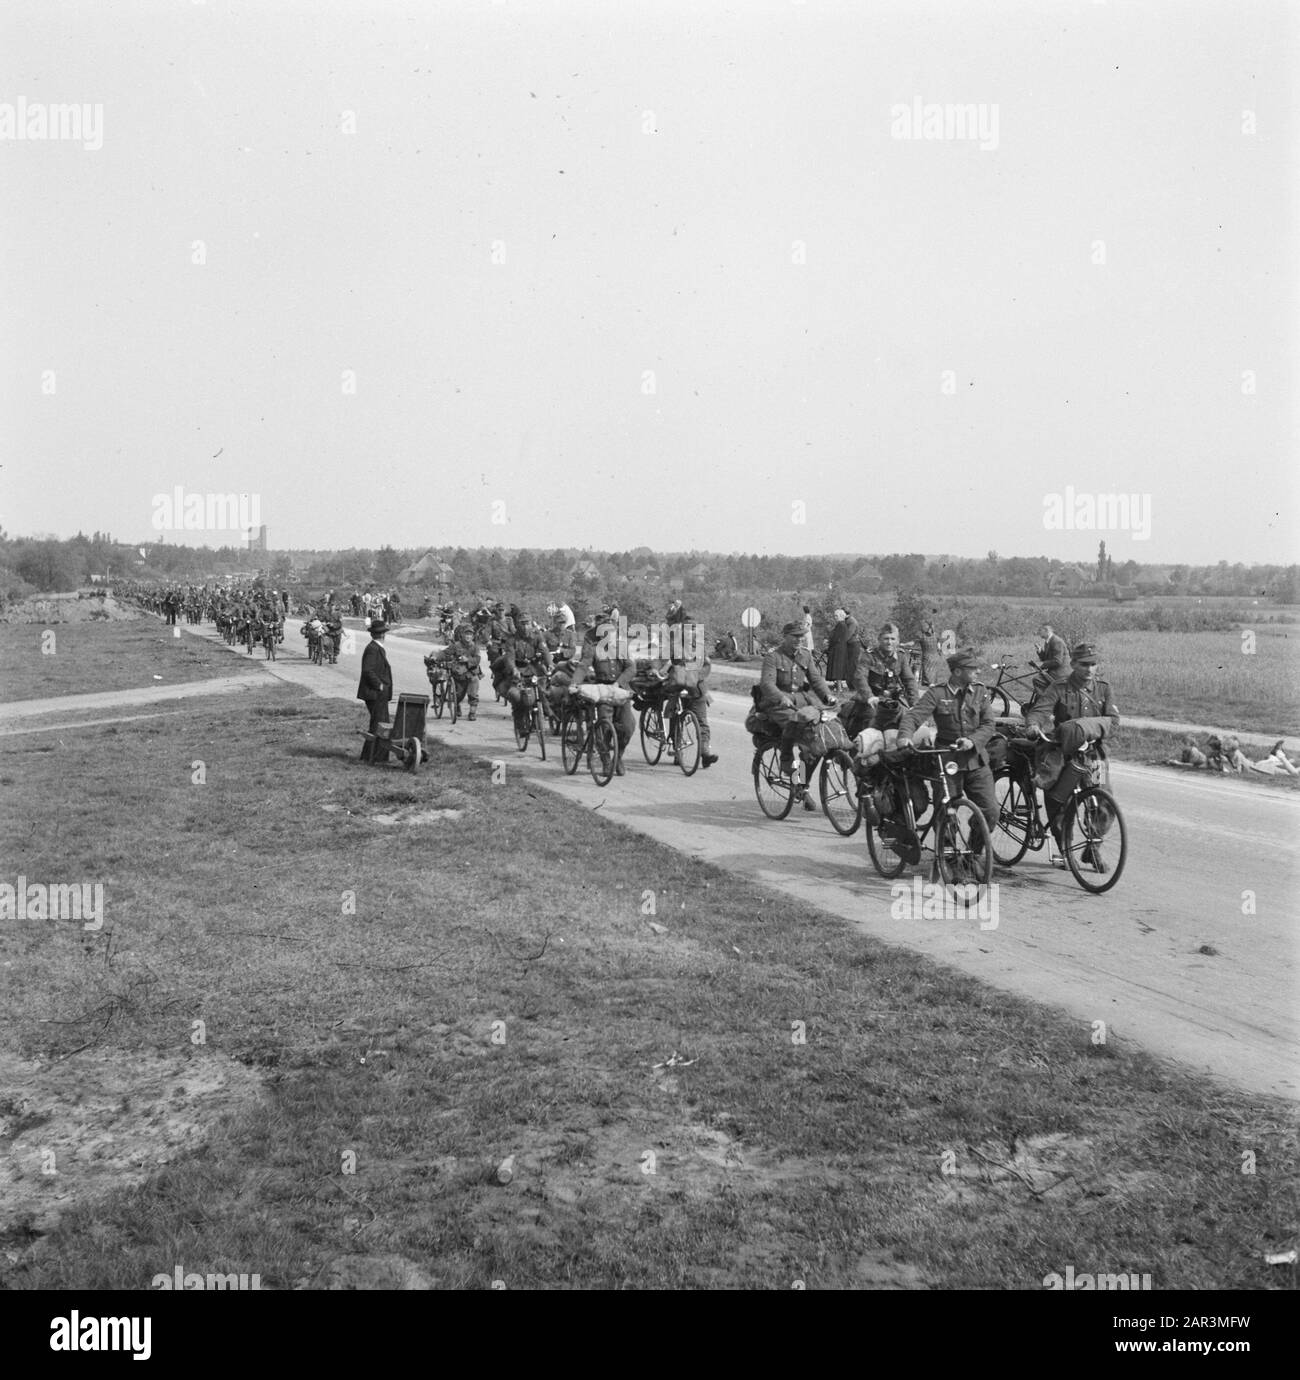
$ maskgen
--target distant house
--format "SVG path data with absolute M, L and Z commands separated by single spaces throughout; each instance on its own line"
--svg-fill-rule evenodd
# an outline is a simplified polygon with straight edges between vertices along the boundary
M 1154 566 L 1140 570 L 1134 581 L 1134 587 L 1141 594 L 1148 595 L 1171 594 L 1176 591 L 1171 578 L 1171 567 Z
M 877 592 L 883 583 L 883 578 L 876 566 L 869 562 L 863 562 L 843 582 L 845 589 L 852 592 L 869 594 Z
M 430 551 L 397 575 L 396 580 L 399 585 L 412 585 L 445 587 L 450 585 L 454 578 L 454 569 Z
M 1048 575 L 1048 589 L 1051 594 L 1076 595 L 1084 592 L 1094 584 L 1092 575 L 1076 565 L 1065 565 Z
M 568 572 L 570 580 L 577 580 L 589 582 L 599 582 L 601 575 L 599 569 L 591 560 L 583 558 L 575 561 Z

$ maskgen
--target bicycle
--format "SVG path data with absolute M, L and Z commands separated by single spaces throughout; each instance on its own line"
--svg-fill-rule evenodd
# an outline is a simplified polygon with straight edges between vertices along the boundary
M 525 706 L 522 718 L 519 710 L 512 707 L 512 718 L 516 746 L 521 753 L 527 751 L 531 735 L 536 737 L 542 762 L 546 760 L 545 715 L 543 709 L 545 682 L 535 673 L 515 676 L 514 685 L 523 688 L 525 699 Z
M 573 690 L 561 716 L 561 764 L 566 775 L 574 775 L 581 760 L 585 757 L 588 768 L 597 786 L 605 787 L 614 776 L 620 755 L 617 733 L 611 719 L 601 714 L 597 703 L 580 695 Z
M 1015 686 L 1017 693 L 1017 704 L 1029 703 L 1044 683 L 1046 674 L 1036 661 L 1030 660 L 1028 664 L 1034 669 L 1035 674 L 1008 674 L 1017 668 L 1018 664 L 1004 655 L 1000 662 L 996 661 L 990 664 L 990 669 L 999 671 L 997 681 L 988 691 L 996 713 L 1001 717 L 1011 716 L 1011 699 L 1001 687 L 1005 684 Z M 1022 693 L 1025 689 L 1029 692 L 1027 698 L 1022 698 Z
M 872 812 L 877 818 L 867 823 L 866 834 L 869 855 L 876 872 L 889 880 L 900 875 L 906 866 L 919 863 L 926 840 L 930 839 L 938 874 L 945 886 L 982 888 L 990 883 L 994 857 L 987 823 L 978 807 L 964 794 L 952 792 L 950 779 L 962 769 L 958 759 L 968 756 L 968 749 L 904 747 L 883 751 L 873 792 Z M 927 821 L 919 827 L 911 790 L 912 780 L 919 776 L 922 781 L 938 785 L 929 795 Z M 878 802 L 882 796 L 893 801 L 896 808 L 888 818 L 882 817 Z M 937 772 L 916 770 L 918 758 L 934 757 Z
M 431 689 L 430 703 L 435 717 L 440 720 L 445 711 L 449 712 L 451 725 L 454 726 L 459 715 L 459 698 L 449 668 L 443 664 L 435 663 L 431 665 L 426 660 L 426 670 Z
M 639 733 L 643 754 L 648 765 L 657 765 L 666 746 L 685 777 L 693 775 L 701 763 L 701 731 L 698 715 L 685 704 L 691 693 L 685 686 L 672 689 L 652 687 L 633 696 L 633 709 L 639 711 Z
M 1109 787 L 1109 765 L 1094 743 L 1087 743 L 1068 759 L 1065 769 L 1076 768 L 1074 789 L 1059 815 L 1061 851 L 1067 867 L 1079 885 L 1093 894 L 1102 894 L 1117 885 L 1127 859 L 1127 827 L 1120 807 Z M 1000 816 L 992 840 L 993 856 L 1000 866 L 1011 868 L 1031 849 L 1039 851 L 1053 838 L 1033 779 L 1028 737 L 1010 738 L 1008 764 L 994 773 Z

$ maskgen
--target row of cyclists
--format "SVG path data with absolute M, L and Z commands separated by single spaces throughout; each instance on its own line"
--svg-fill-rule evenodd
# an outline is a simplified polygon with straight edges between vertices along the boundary
M 484 603 L 455 626 L 448 644 L 424 658 L 430 676 L 449 675 L 458 703 L 467 703 L 469 721 L 477 718 L 481 672 L 480 649 L 485 647 L 493 690 L 510 708 L 517 739 L 527 740 L 527 727 L 537 694 L 544 696 L 549 717 L 558 720 L 572 688 L 585 684 L 617 686 L 629 691 L 656 682 L 684 687 L 686 707 L 693 711 L 699 725 L 700 763 L 706 769 L 719 759 L 711 750 L 707 681 L 712 662 L 685 655 L 694 643 L 686 636 L 671 637 L 667 655 L 653 661 L 629 656 L 636 649 L 620 642 L 618 607 L 610 605 L 584 619 L 581 629 L 567 604 L 555 607 L 546 626 L 515 604 Z M 630 698 L 624 703 L 601 703 L 599 713 L 613 722 L 619 744 L 615 773 L 623 776 L 626 749 L 637 729 Z M 692 621 L 677 599 L 669 607 L 665 625 L 685 629 Z
M 889 621 L 880 628 L 876 642 L 860 660 L 849 698 L 838 712 L 850 739 L 869 729 L 877 730 L 891 748 L 908 749 L 922 724 L 932 723 L 935 745 L 959 753 L 954 783 L 978 807 L 992 835 L 1000 817 L 988 743 L 1000 729 L 988 687 L 978 679 L 982 660 L 971 647 L 947 655 L 948 677 L 921 691 L 907 657 L 899 651 L 899 628 Z M 1062 770 L 1044 797 L 1048 826 L 1060 850 L 1060 815 L 1077 778 L 1072 756 L 1087 743 L 1097 743 L 1100 756 L 1105 756 L 1104 740 L 1119 730 L 1120 718 L 1109 683 L 1097 676 L 1099 659 L 1095 645 L 1081 641 L 1068 651 L 1063 640 L 1044 624 L 1031 698 L 1020 710 L 1024 737 L 1054 744 L 1061 756 Z M 799 709 L 815 705 L 834 707 L 838 705 L 811 652 L 802 645 L 803 626 L 792 622 L 784 626 L 781 643 L 766 654 L 754 700 L 757 726 L 780 739 L 781 771 L 793 777 L 795 749 L 806 722 Z M 802 794 L 806 810 L 815 808 L 805 789 Z

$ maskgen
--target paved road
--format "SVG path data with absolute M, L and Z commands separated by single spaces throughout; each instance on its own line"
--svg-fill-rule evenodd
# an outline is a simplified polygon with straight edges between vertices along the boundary
M 769 822 L 759 814 L 750 773 L 752 745 L 742 726 L 748 702 L 740 696 L 715 695 L 712 715 L 719 765 L 688 779 L 668 766 L 646 767 L 634 743 L 628 775 L 601 791 L 586 773 L 566 779 L 555 758 L 542 765 L 534 747 L 522 758 L 515 750 L 508 717 L 485 679 L 480 721 L 449 729 L 430 719 L 430 733 L 494 759 L 638 832 L 824 909 L 883 941 L 905 945 L 1006 990 L 1058 1005 L 1078 1020 L 1080 1042 L 1090 1039 L 1093 1021 L 1105 1021 L 1109 1040 L 1131 1041 L 1255 1092 L 1300 1098 L 1300 1004 L 1297 1000 L 1297 882 L 1300 878 L 1300 798 L 1228 779 L 1200 780 L 1133 765 L 1115 764 L 1111 777 L 1130 827 L 1128 868 L 1114 892 L 1094 898 L 1034 854 L 999 879 L 997 929 L 982 930 L 978 920 L 907 920 L 891 918 L 891 884 L 873 874 L 861 834 L 842 840 L 819 812 Z M 275 673 L 329 695 L 354 696 L 364 634 L 337 667 L 312 667 L 302 659 L 295 620 Z M 431 645 L 390 635 L 386 642 L 398 692 L 428 693 L 422 660 Z

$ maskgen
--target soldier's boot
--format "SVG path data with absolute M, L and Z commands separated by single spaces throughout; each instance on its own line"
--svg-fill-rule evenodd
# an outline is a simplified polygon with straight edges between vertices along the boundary
M 719 760 L 718 755 L 710 751 L 711 736 L 709 726 L 701 724 L 700 731 L 701 766 L 706 769 Z

